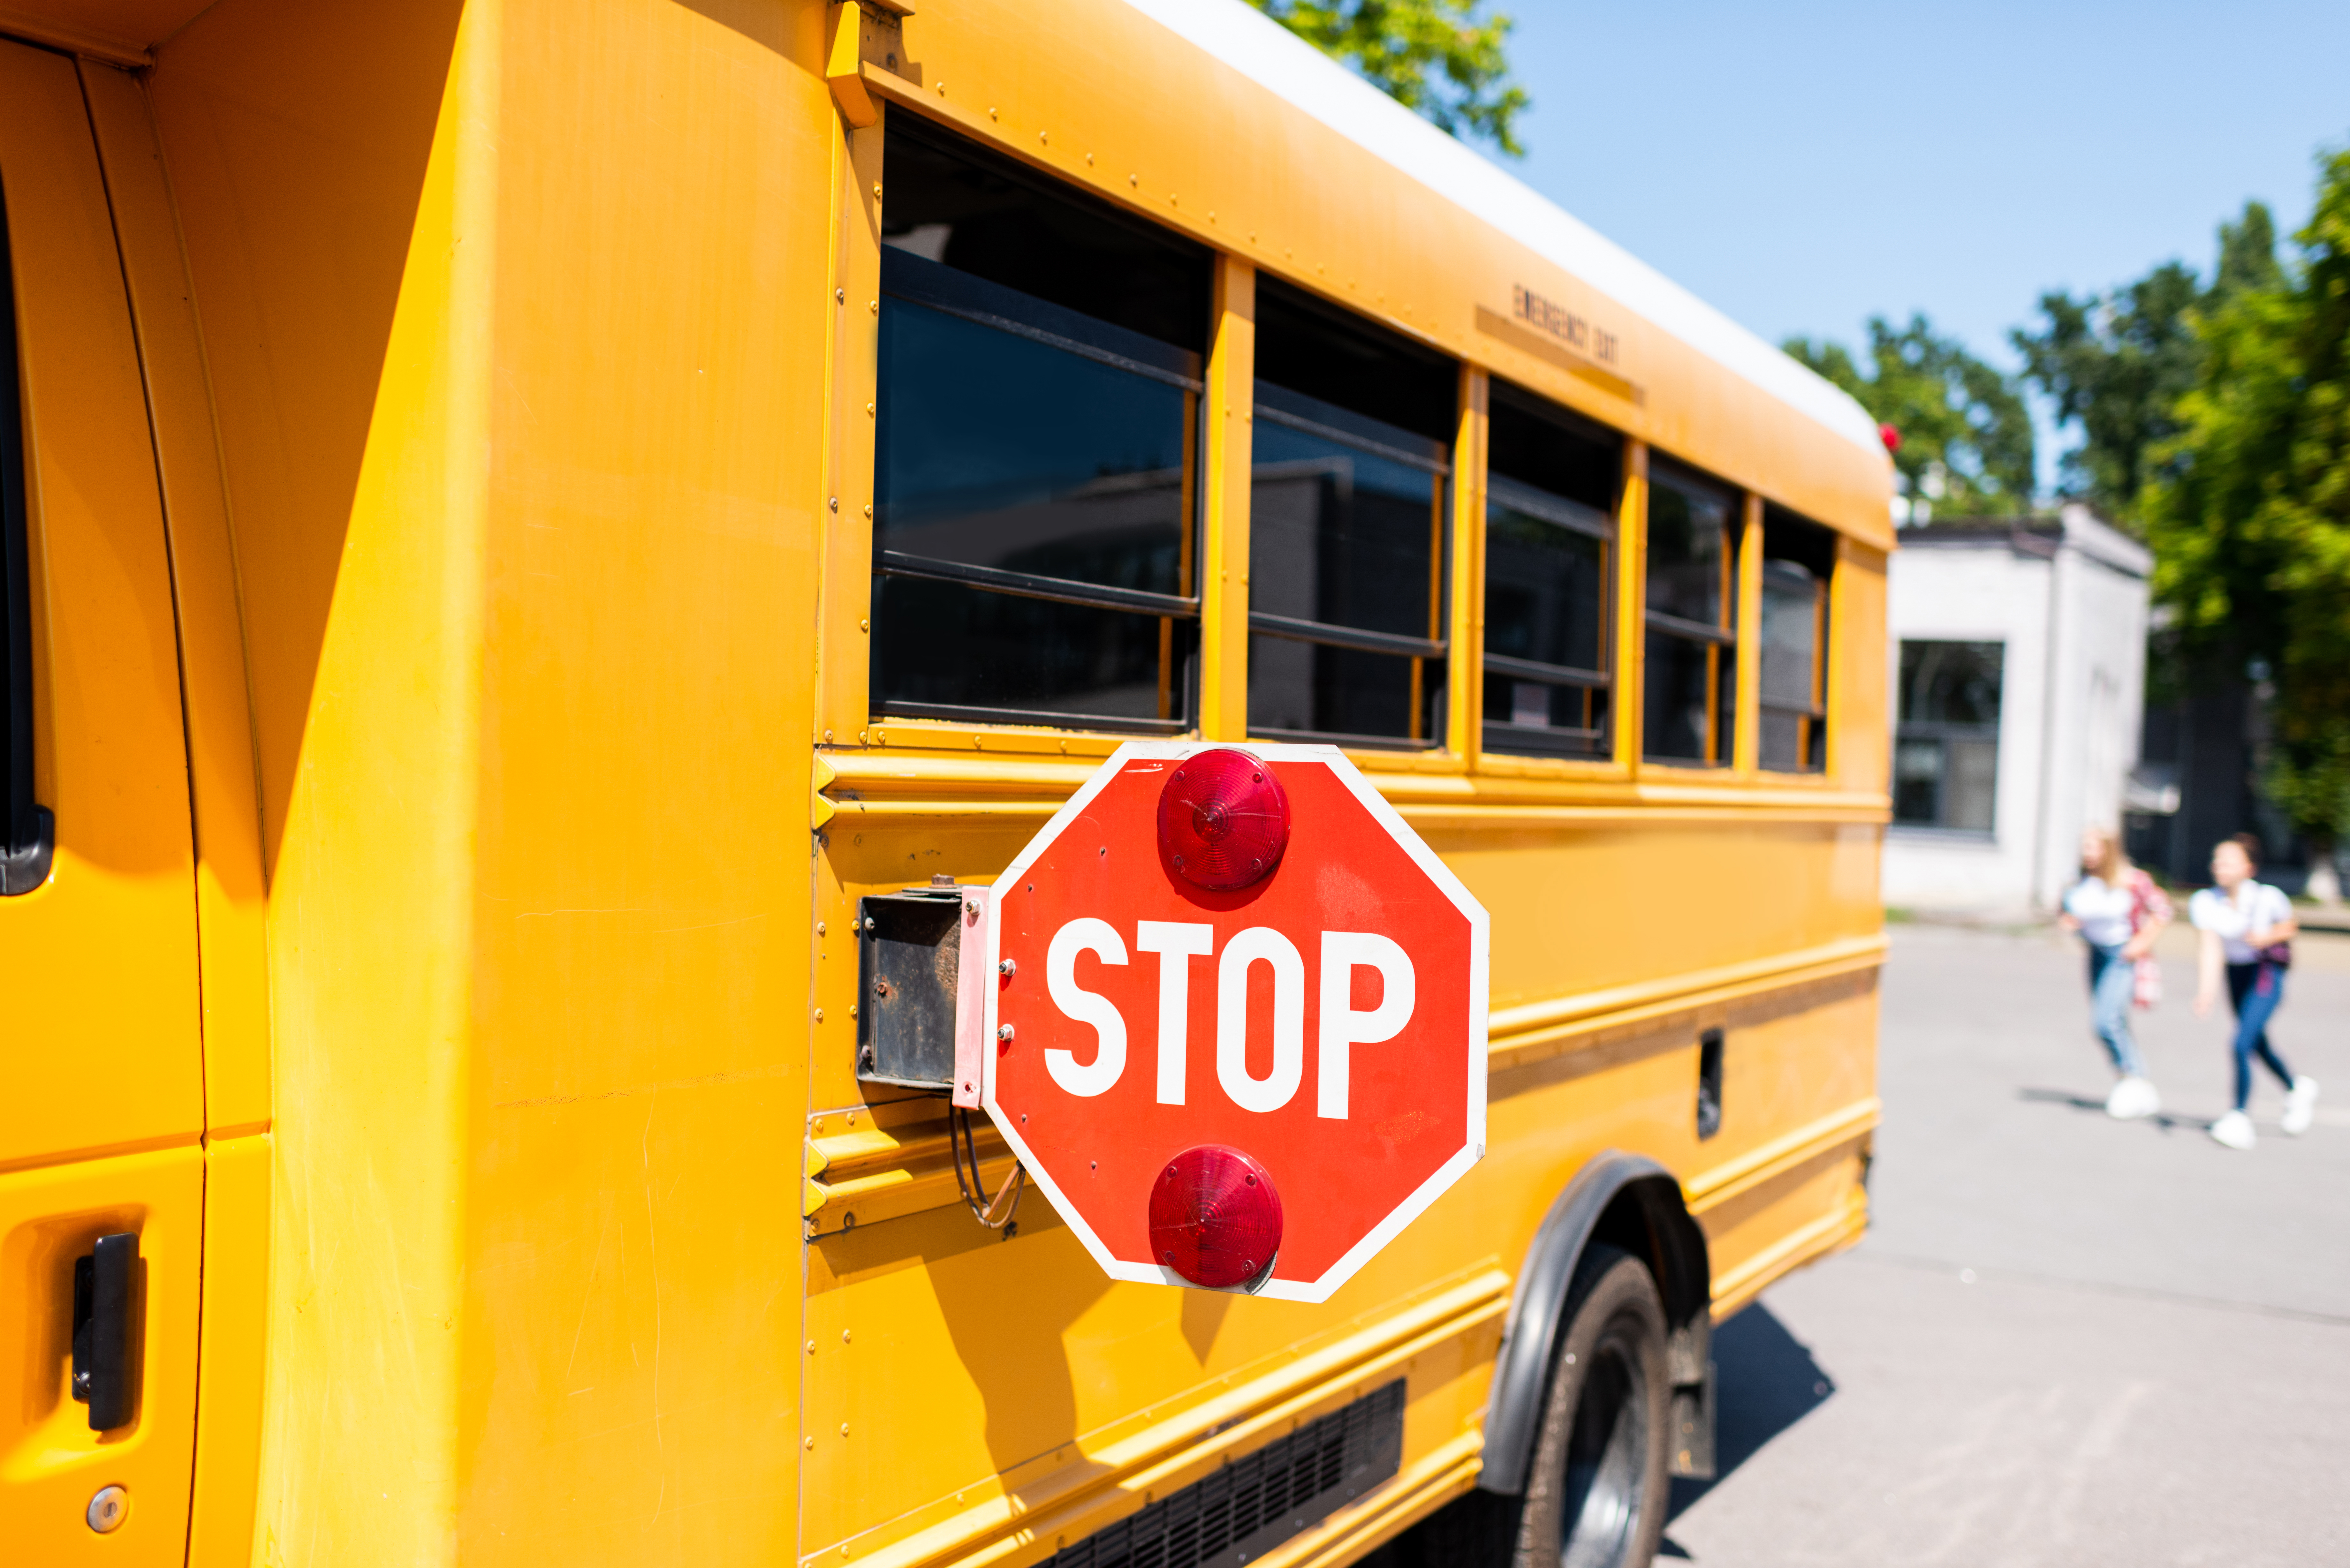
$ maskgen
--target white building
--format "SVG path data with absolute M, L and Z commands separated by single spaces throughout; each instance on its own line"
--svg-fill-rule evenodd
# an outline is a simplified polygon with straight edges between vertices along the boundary
M 2066 505 L 2056 518 L 1955 519 L 1904 528 L 1890 568 L 1888 618 L 1896 813 L 1883 856 L 1883 896 L 1888 908 L 1951 915 L 2018 918 L 2050 911 L 2077 872 L 2079 834 L 2086 826 L 2120 826 L 2125 781 L 2139 753 L 2151 555 L 2082 505 Z

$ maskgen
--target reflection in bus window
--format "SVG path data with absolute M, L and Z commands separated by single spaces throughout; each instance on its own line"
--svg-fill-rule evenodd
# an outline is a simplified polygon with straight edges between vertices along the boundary
M 1444 511 L 1452 369 L 1447 361 L 1358 324 L 1266 278 L 1260 283 L 1251 523 L 1249 722 L 1252 732 L 1427 745 L 1441 739 L 1444 644 Z M 1276 377 L 1312 382 L 1319 393 L 1302 391 Z
M 1733 492 L 1659 459 L 1652 463 L 1648 526 L 1644 753 L 1649 759 L 1721 765 L 1730 760 L 1735 699 L 1734 614 L 1737 505 Z
M 1618 438 L 1530 396 L 1496 383 L 1491 411 L 1486 514 L 1483 743 L 1488 750 L 1590 756 L 1607 753 L 1610 691 L 1607 600 L 1621 456 Z
M 1822 772 L 1825 764 L 1828 594 L 1836 557 L 1832 532 L 1773 505 L 1764 510 L 1759 688 L 1759 763 L 1763 769 L 1783 772 Z
M 1199 613 L 1193 566 L 1198 402 L 1206 279 L 1204 254 L 1059 192 L 981 153 L 956 148 L 908 116 L 891 119 L 878 375 L 870 693 L 876 712 L 945 718 L 1016 719 L 1172 732 L 1189 725 Z

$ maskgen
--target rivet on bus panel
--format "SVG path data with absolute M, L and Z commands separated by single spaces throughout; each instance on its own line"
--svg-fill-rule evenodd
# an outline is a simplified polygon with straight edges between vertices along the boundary
M 844 1327 L 841 1337 L 844 1344 L 852 1343 L 852 1330 Z
M 872 188 L 874 197 L 878 202 L 882 196 L 882 185 L 877 182 Z
M 837 303 L 840 303 L 845 304 L 845 288 L 836 288 L 836 295 Z
M 824 1013 L 822 1008 L 816 1008 L 814 1012 L 814 1022 L 820 1023 L 824 1019 Z
M 838 508 L 838 501 L 837 496 L 830 496 L 828 500 L 828 508 L 836 513 Z

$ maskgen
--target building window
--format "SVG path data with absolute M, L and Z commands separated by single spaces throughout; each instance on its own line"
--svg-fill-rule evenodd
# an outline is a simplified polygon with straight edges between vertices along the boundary
M 1760 640 L 1758 760 L 1762 768 L 1775 772 L 1816 773 L 1825 769 L 1829 589 L 1837 553 L 1834 533 L 1775 506 L 1766 506 L 1763 520 Z
M 1208 253 L 1077 197 L 901 113 L 888 130 L 877 410 L 870 699 L 876 713 L 1174 732 L 1191 725 L 1199 611 L 1195 566 L 1198 409 L 1210 285 Z
M 1609 597 L 1615 546 L 1615 511 L 1622 462 L 1620 437 L 1537 398 L 1498 382 L 1493 385 L 1489 426 L 1484 589 L 1483 746 L 1493 752 L 1598 756 L 1608 753 L 1612 695 Z
M 1378 744 L 1432 745 L 1444 736 L 1446 500 L 1457 370 L 1453 363 L 1267 277 L 1258 284 L 1250 550 L 1249 729 L 1255 733 Z
M 1739 508 L 1736 492 L 1676 465 L 1652 461 L 1648 521 L 1644 753 L 1648 759 L 1708 765 L 1726 765 L 1731 755 L 1735 706 L 1735 609 Z
M 1993 828 L 2003 644 L 1994 641 L 1931 641 L 1905 639 L 1900 643 L 1898 721 L 1894 768 L 1894 818 L 1898 824 L 1988 833 Z

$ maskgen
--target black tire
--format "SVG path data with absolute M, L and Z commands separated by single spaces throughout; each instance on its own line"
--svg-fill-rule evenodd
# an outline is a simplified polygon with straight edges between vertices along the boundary
M 1670 1388 L 1665 1317 L 1656 1282 L 1645 1263 L 1614 1247 L 1595 1243 L 1580 1261 L 1569 1294 L 1571 1315 L 1557 1349 L 1518 1523 L 1513 1568 L 1648 1568 L 1661 1539 L 1668 1504 Z
M 1668 1503 L 1669 1367 L 1664 1314 L 1656 1282 L 1646 1265 L 1619 1249 L 1594 1242 L 1580 1261 L 1567 1294 L 1565 1315 L 1523 1498 L 1472 1491 L 1431 1515 L 1371 1558 L 1381 1568 L 1648 1568 L 1661 1539 Z M 1614 1470 L 1591 1462 L 1618 1436 L 1624 1440 Z

